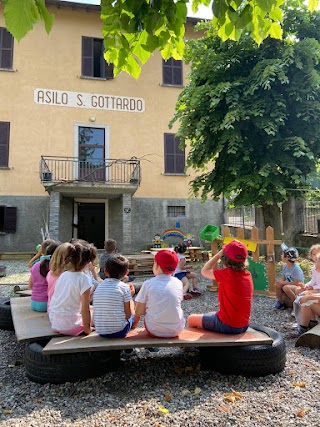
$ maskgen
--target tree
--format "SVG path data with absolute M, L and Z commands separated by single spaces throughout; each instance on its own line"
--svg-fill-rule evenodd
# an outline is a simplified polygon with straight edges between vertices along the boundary
M 300 194 L 299 189 L 309 187 L 308 177 L 316 168 L 320 154 L 320 13 L 308 14 L 304 8 L 286 11 L 283 40 L 267 39 L 259 47 L 248 37 L 244 37 L 238 42 L 228 41 L 222 42 L 214 28 L 210 26 L 204 38 L 188 41 L 184 59 L 191 64 L 190 82 L 179 95 L 176 113 L 170 125 L 179 120 L 180 126 L 178 133 L 183 143 L 189 142 L 191 147 L 186 163 L 199 173 L 191 184 L 193 192 L 205 199 L 209 196 L 218 199 L 222 194 L 227 198 L 233 198 L 232 202 L 236 207 L 254 204 L 262 206 L 265 224 L 273 226 L 278 236 L 280 231 L 280 204 Z
M 105 48 L 105 58 L 107 62 L 115 65 L 115 75 L 122 71 L 126 71 L 137 79 L 141 71 L 141 67 L 149 58 L 152 52 L 159 49 L 164 59 L 170 58 L 181 59 L 184 51 L 184 39 L 187 10 L 186 4 L 189 0 L 101 0 L 101 15 Z M 281 39 L 282 35 L 281 25 L 283 17 L 282 8 L 293 0 L 212 0 L 213 19 L 212 24 L 217 30 L 218 36 L 223 40 L 239 40 L 242 35 L 248 33 L 258 45 L 268 37 Z M 48 12 L 45 6 L 45 0 L 2 0 L 4 7 L 4 15 L 7 28 L 18 41 L 26 35 L 36 22 L 43 20 L 48 33 L 53 25 L 53 15 Z M 194 13 L 198 10 L 199 5 L 210 5 L 211 0 L 190 0 Z M 308 6 L 311 11 L 315 11 L 320 0 L 308 0 Z M 294 0 L 302 4 L 304 0 Z

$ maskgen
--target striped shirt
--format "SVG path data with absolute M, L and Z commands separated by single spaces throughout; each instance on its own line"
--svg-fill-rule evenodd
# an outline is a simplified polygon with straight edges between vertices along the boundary
M 93 295 L 93 320 L 96 332 L 101 335 L 114 333 L 123 330 L 126 325 L 127 321 L 124 308 L 124 303 L 132 300 L 129 286 L 117 279 L 107 278 L 98 285 Z

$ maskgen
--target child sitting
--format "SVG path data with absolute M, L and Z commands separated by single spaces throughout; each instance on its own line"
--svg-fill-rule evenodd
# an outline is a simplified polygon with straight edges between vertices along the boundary
M 191 314 L 188 318 L 187 322 L 189 327 L 202 328 L 208 330 L 225 334 L 239 334 L 245 332 L 249 326 L 250 320 L 251 305 L 253 290 L 253 283 L 251 273 L 247 271 L 248 265 L 247 259 L 248 253 L 246 247 L 240 242 L 234 239 L 208 261 L 201 270 L 201 274 L 205 277 L 210 279 L 214 279 L 219 283 L 218 292 L 218 298 L 220 305 L 218 313 L 196 314 Z M 225 267 L 217 271 L 216 267 L 220 258 Z
M 90 292 L 92 284 L 88 276 L 84 273 L 90 262 L 94 262 L 97 256 L 97 251 L 95 247 L 84 241 L 82 242 L 77 242 L 72 246 L 69 257 L 66 261 L 67 266 L 67 270 L 61 274 L 56 283 L 50 306 L 49 318 L 53 330 L 62 334 L 76 336 L 82 333 L 89 334 L 92 330 L 91 325 L 90 302 Z
M 185 254 L 187 250 L 187 246 L 184 242 L 180 242 L 175 248 L 175 252 L 177 253 L 179 262 L 177 267 L 174 273 L 174 277 L 175 277 L 182 281 L 183 285 L 183 289 L 184 297 L 186 300 L 190 299 L 194 296 L 201 296 L 201 292 L 197 289 L 198 281 L 196 273 L 189 271 L 186 265 L 186 259 Z M 193 288 L 189 293 L 190 284 L 189 283 L 189 278 L 192 280 Z
M 105 270 L 106 279 L 98 286 L 93 295 L 93 319 L 96 331 L 100 336 L 108 338 L 114 338 L 125 337 L 132 327 L 134 320 L 134 307 L 129 287 L 120 280 L 128 273 L 128 260 L 122 256 L 109 257 L 106 263 Z
M 49 272 L 49 262 L 52 255 L 60 244 L 61 243 L 52 241 L 53 242 L 46 249 L 46 255 L 42 255 L 42 261 L 35 263 L 32 267 L 30 272 L 30 276 L 28 284 L 28 288 L 32 290 L 31 295 L 31 307 L 34 311 L 45 312 L 47 311 L 48 293 L 48 287 L 47 276 Z
M 28 263 L 28 266 L 30 270 L 34 264 L 42 260 L 41 257 L 45 255 L 47 249 L 50 244 L 55 243 L 55 241 L 51 239 L 46 239 L 48 240 L 44 240 L 43 243 L 36 246 L 37 250 L 37 253 L 32 257 Z
M 136 317 L 134 325 L 139 321 L 140 316 L 144 315 L 144 325 L 147 332 L 150 336 L 164 337 L 169 338 L 178 336 L 185 326 L 185 321 L 181 305 L 183 298 L 182 282 L 178 279 L 172 276 L 178 264 L 178 257 L 175 252 L 168 250 L 161 250 L 155 256 L 153 268 L 154 277 L 144 282 L 136 298 Z
M 275 286 L 276 295 L 277 301 L 274 307 L 275 310 L 285 310 L 287 307 L 283 300 L 283 299 L 286 294 L 293 303 L 295 297 L 292 297 L 292 290 L 294 291 L 300 287 L 301 282 L 303 283 L 304 279 L 304 275 L 302 270 L 299 265 L 295 263 L 299 256 L 297 249 L 293 247 L 289 247 L 283 243 L 281 246 L 282 252 L 281 259 L 284 263 L 282 270 L 282 278 L 276 281 Z

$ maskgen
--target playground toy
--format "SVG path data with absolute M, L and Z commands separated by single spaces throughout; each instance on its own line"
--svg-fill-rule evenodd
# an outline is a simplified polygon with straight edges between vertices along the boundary
M 230 243 L 231 241 L 236 240 L 242 243 L 246 246 L 247 250 L 251 252 L 255 252 L 257 247 L 257 243 L 250 241 L 237 238 L 231 237 L 224 237 L 223 243 L 226 244 Z
M 219 233 L 219 227 L 212 225 L 206 225 L 206 226 L 204 229 L 200 231 L 200 238 L 206 241 L 211 242 L 212 242 L 218 237 Z

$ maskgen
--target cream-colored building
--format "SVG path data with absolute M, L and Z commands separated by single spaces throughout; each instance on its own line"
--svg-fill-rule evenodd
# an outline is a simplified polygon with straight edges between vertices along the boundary
M 209 201 L 202 205 L 199 200 L 188 198 L 190 193 L 189 184 L 194 175 L 184 171 L 187 152 L 178 148 L 179 140 L 175 136 L 178 127 L 169 130 L 168 123 L 174 114 L 176 99 L 186 81 L 188 69 L 181 61 L 163 61 L 159 52 L 155 53 L 144 66 L 138 81 L 124 73 L 114 79 L 112 67 L 103 62 L 103 45 L 99 6 L 53 0 L 45 2 L 56 17 L 52 31 L 48 36 L 40 23 L 19 44 L 5 29 L 2 5 L 0 7 L 0 252 L 33 250 L 36 243 L 41 242 L 41 229 L 48 225 L 50 237 L 66 241 L 74 237 L 84 238 L 102 248 L 105 238 L 116 238 L 123 253 L 144 249 L 151 244 L 155 235 L 170 229 L 178 229 L 184 234 L 194 234 L 195 244 L 199 244 L 199 231 L 207 224 L 221 224 L 222 220 L 222 204 Z M 186 37 L 194 37 L 194 22 L 188 20 Z

